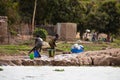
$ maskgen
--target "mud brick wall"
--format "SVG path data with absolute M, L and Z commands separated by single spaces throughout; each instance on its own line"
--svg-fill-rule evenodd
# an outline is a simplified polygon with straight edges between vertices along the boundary
M 60 36 L 60 39 L 63 40 L 69 40 L 67 41 L 71 40 L 74 40 L 76 38 L 77 28 L 77 24 L 73 23 L 58 23 L 57 26 L 57 32 Z
M 7 31 L 7 25 L 8 27 L 7 20 L 8 20 L 6 16 L 0 16 L 0 43 L 3 44 L 1 43 L 6 43 L 7 41 L 8 34 Z

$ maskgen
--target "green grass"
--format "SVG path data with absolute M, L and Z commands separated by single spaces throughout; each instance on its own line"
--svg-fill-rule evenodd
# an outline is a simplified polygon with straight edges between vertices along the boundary
M 21 50 L 22 51 L 26 51 L 30 50 L 30 47 L 25 45 L 0 45 L 0 54 L 19 54 Z
M 120 40 L 115 40 L 114 42 L 110 43 L 103 42 L 99 43 L 92 43 L 84 44 L 86 43 L 82 44 L 79 45 L 82 45 L 84 46 L 84 48 L 85 51 L 90 51 L 101 50 L 107 48 L 120 48 Z M 67 52 L 70 51 L 71 47 L 73 44 L 67 43 L 62 43 L 64 44 L 59 44 L 57 45 L 57 49 Z
M 101 50 L 104 46 L 105 48 L 105 45 L 99 44 L 100 45 L 93 44 L 89 43 L 91 44 L 80 44 L 84 46 L 84 50 L 87 51 L 91 50 L 92 51 L 97 50 Z M 63 43 L 65 44 L 61 44 L 57 45 L 57 49 L 67 52 L 69 52 L 71 50 L 71 46 L 74 44 L 67 43 Z
M 113 43 L 110 44 L 115 47 L 120 47 L 120 39 L 115 39 Z
M 0 45 L 0 54 L 10 54 L 8 55 L 20 54 L 22 50 L 22 52 L 27 52 L 31 49 L 32 49 L 33 46 L 31 45 L 32 46 L 28 46 L 31 44 L 25 44 L 27 45 L 23 44 L 19 44 L 21 45 Z M 85 51 L 90 51 L 101 50 L 109 47 L 114 48 L 120 48 L 120 40 L 119 39 L 115 39 L 117 40 L 113 40 L 115 41 L 111 43 L 102 42 L 98 43 L 100 42 L 96 43 L 89 43 L 79 44 L 82 45 L 84 46 L 84 48 Z M 60 43 L 59 45 L 58 43 L 56 49 L 63 52 L 70 52 L 71 48 L 71 46 L 74 44 L 66 43 Z M 48 52 L 46 52 L 41 53 L 44 54 Z
M 66 43 L 61 43 L 63 44 L 58 44 L 57 47 L 57 49 L 64 51 L 70 51 L 72 44 Z

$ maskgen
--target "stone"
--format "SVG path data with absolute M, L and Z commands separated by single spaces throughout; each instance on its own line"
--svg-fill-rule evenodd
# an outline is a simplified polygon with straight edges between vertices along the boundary
M 36 66 L 40 65 L 40 66 L 44 65 L 57 66 L 120 66 L 120 48 L 118 48 L 116 49 L 103 50 L 97 51 L 89 51 L 78 54 L 64 54 L 56 55 L 55 57 L 51 58 L 42 55 L 42 57 L 40 58 L 30 59 L 26 56 L 20 56 L 22 57 L 18 56 L 20 57 L 16 56 L 4 56 L 0 58 L 0 65 L 6 65 L 4 66 L 8 65 L 13 66 L 17 65 L 32 66 Z

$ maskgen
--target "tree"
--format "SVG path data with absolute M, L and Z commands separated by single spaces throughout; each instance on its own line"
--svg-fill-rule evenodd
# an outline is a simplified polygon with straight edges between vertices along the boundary
M 37 0 L 35 0 L 34 4 L 34 8 L 32 21 L 32 34 L 34 31 L 34 26 L 35 16 L 37 3 Z
M 78 14 L 82 14 L 78 16 L 80 17 L 77 17 L 79 22 L 78 23 L 78 31 L 80 31 L 80 36 L 81 40 L 83 37 L 82 37 L 86 29 L 92 29 L 90 28 L 94 29 L 95 28 L 91 25 L 92 21 L 92 18 L 93 16 L 96 12 L 97 7 L 94 2 L 89 2 L 91 1 L 87 2 L 81 2 L 80 6 L 81 4 L 82 6 L 79 11 L 80 13 Z
M 19 13 L 21 17 L 21 21 L 25 23 L 31 23 L 32 21 L 33 14 L 34 8 L 34 0 L 18 0 L 19 6 Z
M 0 0 L 0 14 L 1 16 L 5 16 L 7 12 L 6 6 L 6 2 L 4 0 Z
M 7 16 L 8 17 L 8 21 L 10 25 L 16 23 L 18 23 L 20 20 L 19 12 L 18 7 L 19 5 L 17 4 L 19 3 L 14 0 L 0 0 L 0 16 Z
M 120 14 L 119 10 L 120 12 L 120 7 L 116 5 L 120 4 L 115 1 L 108 1 L 110 2 L 106 2 L 101 5 L 99 9 L 99 11 L 103 13 L 103 12 L 107 14 L 109 17 L 109 21 L 107 25 L 105 27 L 105 33 L 110 34 L 110 33 L 113 34 L 117 35 L 119 33 L 120 25 L 119 27 L 120 23 Z

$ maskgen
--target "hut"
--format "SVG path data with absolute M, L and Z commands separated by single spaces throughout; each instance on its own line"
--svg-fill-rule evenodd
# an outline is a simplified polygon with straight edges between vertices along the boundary
M 57 32 L 59 35 L 61 40 L 70 41 L 75 39 L 76 38 L 77 28 L 77 24 L 75 23 L 57 23 Z

